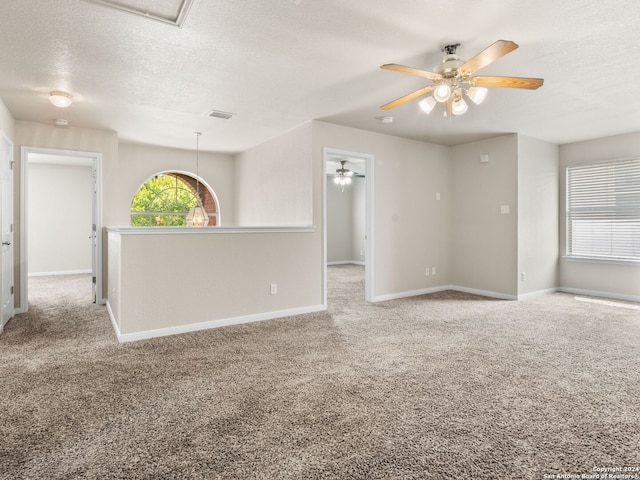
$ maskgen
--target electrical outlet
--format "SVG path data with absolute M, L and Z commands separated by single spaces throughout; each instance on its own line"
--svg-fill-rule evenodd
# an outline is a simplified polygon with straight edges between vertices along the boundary
M 440 200 L 441 199 L 441 195 L 440 192 L 436 192 L 436 200 Z
M 436 275 L 436 273 L 437 271 L 435 266 L 431 268 L 431 273 L 432 275 Z
M 272 283 L 270 287 L 270 291 L 271 295 L 274 295 L 278 293 L 277 289 L 277 285 L 276 283 Z
M 521 280 L 524 281 L 526 280 L 526 273 L 523 271 L 521 274 Z
M 429 276 L 430 274 L 430 269 L 431 268 L 427 267 L 425 273 L 426 276 Z

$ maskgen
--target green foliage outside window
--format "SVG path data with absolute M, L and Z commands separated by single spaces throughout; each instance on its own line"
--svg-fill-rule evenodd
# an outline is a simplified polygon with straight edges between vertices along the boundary
M 196 198 L 191 188 L 176 176 L 160 174 L 150 179 L 136 192 L 131 205 L 131 226 L 186 226 L 186 216 L 190 209 L 198 204 Z

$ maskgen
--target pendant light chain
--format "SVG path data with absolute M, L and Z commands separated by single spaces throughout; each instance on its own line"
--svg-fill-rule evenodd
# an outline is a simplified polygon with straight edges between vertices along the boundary
M 194 135 L 196 135 L 196 197 L 198 205 L 200 207 L 201 203 L 199 188 L 199 137 L 201 134 L 201 132 L 194 132 Z
M 199 174 L 199 140 L 200 132 L 193 132 L 196 137 L 196 190 L 195 194 L 196 200 L 196 206 L 190 209 L 187 215 L 186 220 L 187 225 L 199 227 L 207 226 L 209 219 L 203 204 L 204 202 L 200 197 Z

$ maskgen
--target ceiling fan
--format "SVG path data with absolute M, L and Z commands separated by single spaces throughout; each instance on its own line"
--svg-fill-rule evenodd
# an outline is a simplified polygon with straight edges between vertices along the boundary
M 510 77 L 498 76 L 475 76 L 475 72 L 497 60 L 519 47 L 514 41 L 499 40 L 494 43 L 467 61 L 462 61 L 457 53 L 459 43 L 445 45 L 441 50 L 444 55 L 442 63 L 435 68 L 433 72 L 396 64 L 385 64 L 380 68 L 427 78 L 434 83 L 398 98 L 380 107 L 385 110 L 391 109 L 408 101 L 433 93 L 418 103 L 425 113 L 429 114 L 438 103 L 446 103 L 445 116 L 460 115 L 466 112 L 468 107 L 464 99 L 465 95 L 476 104 L 480 104 L 486 97 L 487 91 L 486 87 L 501 87 L 527 89 L 534 90 L 542 86 L 544 80 L 540 78 Z
M 327 174 L 330 176 L 334 176 L 334 182 L 339 185 L 344 186 L 352 183 L 352 177 L 365 177 L 365 175 L 357 173 L 346 168 L 345 167 L 346 160 L 341 160 L 340 163 L 341 164 L 340 168 L 337 168 L 335 174 Z

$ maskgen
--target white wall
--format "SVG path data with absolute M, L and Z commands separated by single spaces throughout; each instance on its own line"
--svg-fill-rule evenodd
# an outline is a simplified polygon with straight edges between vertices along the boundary
M 640 265 L 620 265 L 609 263 L 581 262 L 560 259 L 559 282 L 561 287 L 566 289 L 599 293 L 605 295 L 611 294 L 625 298 L 640 299 Z M 571 165 L 588 162 L 640 156 L 640 132 L 627 134 L 568 144 L 560 146 L 560 256 L 566 256 L 566 168 Z
M 354 218 L 353 205 L 353 190 L 352 185 L 343 187 L 334 183 L 332 177 L 327 177 L 327 196 L 326 200 L 327 208 L 327 263 L 340 263 L 353 261 L 352 255 L 353 247 L 353 222 Z
M 276 225 L 303 226 L 313 225 L 313 193 L 311 151 L 311 123 L 307 123 L 267 142 L 237 155 L 236 160 L 236 190 L 237 226 L 272 226 Z
M 119 149 L 120 193 L 122 200 L 118 214 L 118 223 L 110 225 L 130 226 L 130 210 L 133 197 L 142 184 L 155 174 L 165 171 L 184 171 L 196 176 L 196 150 L 185 150 L 130 143 L 120 142 Z M 199 151 L 198 157 L 198 172 L 200 177 L 210 186 L 217 196 L 220 221 L 219 226 L 235 226 L 235 195 L 234 191 L 235 163 L 232 155 Z
M 366 178 L 361 177 L 357 177 L 353 179 L 351 186 L 353 187 L 352 196 L 352 213 L 353 219 L 351 227 L 352 239 L 352 247 L 351 258 L 356 262 L 363 263 L 365 259 L 366 211 Z
M 90 236 L 92 232 L 92 207 L 93 183 L 92 166 L 55 165 L 32 163 L 29 165 L 28 186 L 28 271 L 29 275 L 40 274 L 56 274 L 86 272 L 91 272 L 92 266 Z
M 366 205 L 365 178 L 359 177 L 354 177 L 351 184 L 343 187 L 334 183 L 332 177 L 327 177 L 327 263 L 364 263 Z
M 9 138 L 13 141 L 15 133 L 15 122 L 12 116 L 3 101 L 0 98 L 0 131 L 4 132 Z
M 375 249 L 375 297 L 393 296 L 449 284 L 450 280 L 449 260 L 450 250 L 450 221 L 452 201 L 451 188 L 451 148 L 322 122 L 313 121 L 314 191 L 318 193 L 322 191 L 322 148 L 326 147 L 374 155 Z M 437 267 L 437 276 L 425 276 L 426 266 Z M 438 191 L 441 199 L 435 200 Z M 321 194 L 318 200 L 321 205 Z
M 517 297 L 518 211 L 517 173 L 518 163 L 518 150 L 517 135 L 513 134 L 453 147 L 453 182 L 452 247 L 452 283 L 457 286 L 473 290 L 496 293 L 512 297 Z M 480 163 L 481 154 L 489 154 L 489 163 Z M 509 206 L 510 214 L 501 214 L 501 206 Z
M 122 335 L 149 335 L 149 330 L 169 328 L 173 332 L 196 328 L 195 324 L 206 322 L 208 327 L 248 319 L 256 319 L 322 309 L 322 263 L 321 200 L 318 196 L 321 185 L 311 158 L 311 125 L 307 124 L 240 155 L 231 161 L 236 175 L 237 222 L 241 228 L 230 231 L 220 228 L 200 232 L 150 233 L 137 230 L 121 234 L 113 231 L 109 236 L 109 302 Z M 128 198 L 150 174 L 149 165 L 158 166 L 157 156 L 142 155 L 148 148 L 122 144 L 120 161 L 127 176 L 138 175 L 139 179 L 126 181 Z M 247 224 L 253 227 L 280 225 L 318 225 L 301 231 L 249 231 Z M 146 165 L 128 165 L 133 159 L 147 157 Z M 278 284 L 276 296 L 269 293 L 272 282 Z
M 518 134 L 518 295 L 554 289 L 558 286 L 559 236 L 559 150 L 557 145 L 545 142 Z

